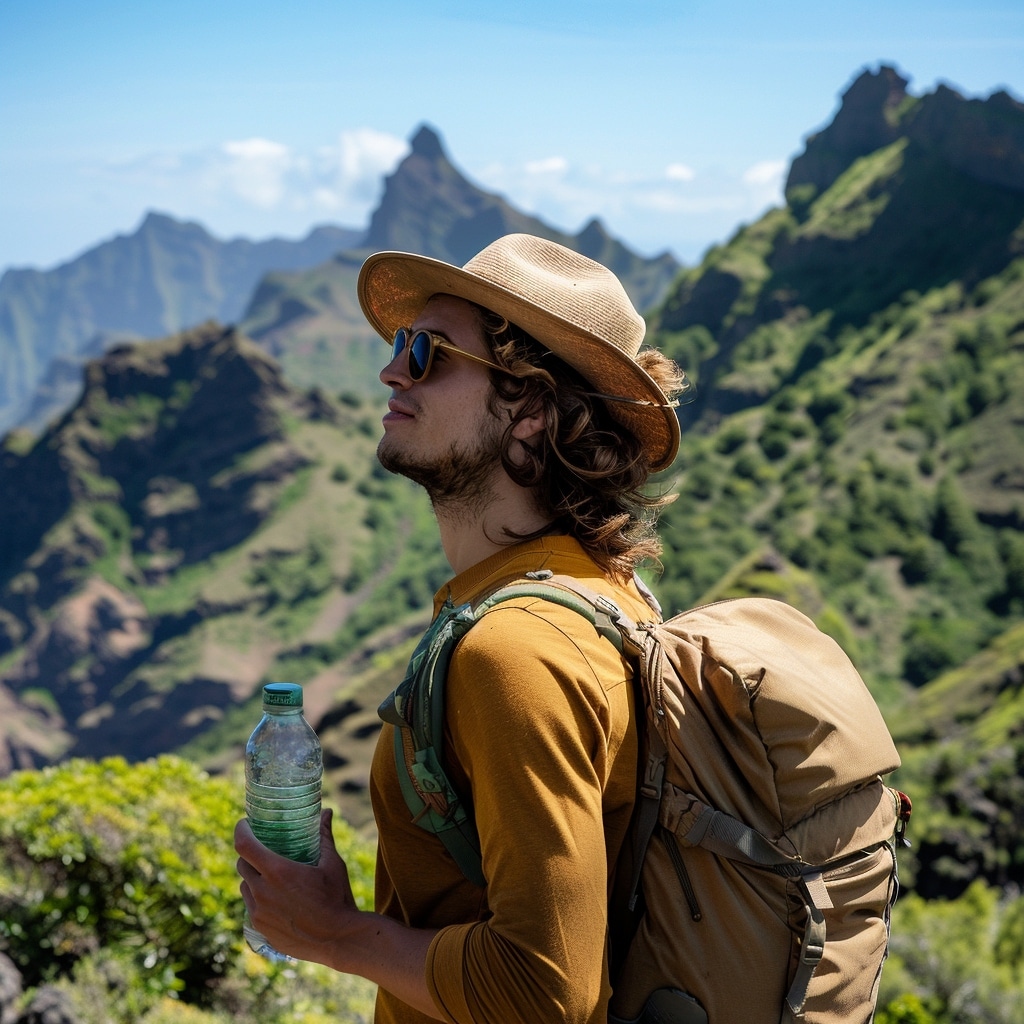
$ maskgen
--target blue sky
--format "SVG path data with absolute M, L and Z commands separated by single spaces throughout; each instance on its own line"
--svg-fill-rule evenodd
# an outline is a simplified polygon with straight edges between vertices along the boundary
M 380 195 L 382 177 L 393 169 L 419 123 L 435 126 L 455 164 L 475 183 L 571 232 L 596 214 L 616 236 L 648 255 L 668 248 L 687 263 L 780 200 L 785 170 L 808 134 L 829 122 L 847 85 L 865 68 L 894 63 L 918 95 L 942 81 L 969 96 L 986 96 L 999 87 L 1024 98 L 1024 4 L 1017 0 L 841 0 L 633 0 L 629 3 L 600 0 L 438 0 L 429 4 L 407 0 L 246 0 L 0 0 L 0 266 L 55 266 L 115 234 L 132 232 L 150 208 L 201 222 L 218 237 L 298 237 L 320 222 L 364 227 Z

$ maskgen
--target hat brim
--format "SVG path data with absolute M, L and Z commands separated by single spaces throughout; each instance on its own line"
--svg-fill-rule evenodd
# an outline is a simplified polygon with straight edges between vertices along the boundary
M 680 429 L 676 412 L 654 380 L 631 358 L 614 345 L 487 279 L 439 260 L 402 252 L 382 252 L 369 256 L 361 268 L 357 286 L 359 302 L 369 324 L 388 342 L 399 327 L 411 326 L 432 295 L 447 294 L 459 297 L 499 314 L 521 328 L 582 375 L 598 392 L 653 405 L 640 405 L 625 401 L 605 402 L 610 414 L 642 442 L 652 472 L 669 467 L 679 447 Z

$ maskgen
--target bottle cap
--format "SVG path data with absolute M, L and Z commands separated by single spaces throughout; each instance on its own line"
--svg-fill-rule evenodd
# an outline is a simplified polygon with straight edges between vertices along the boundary
M 273 682 L 263 686 L 263 707 L 292 707 L 301 708 L 303 704 L 303 693 L 302 688 L 299 684 L 284 682 Z

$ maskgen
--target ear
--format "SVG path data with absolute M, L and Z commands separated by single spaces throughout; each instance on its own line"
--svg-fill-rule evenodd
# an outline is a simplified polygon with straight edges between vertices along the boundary
M 532 407 L 514 423 L 512 430 L 512 436 L 521 442 L 527 443 L 543 432 L 546 426 L 546 417 L 541 404 L 537 403 Z

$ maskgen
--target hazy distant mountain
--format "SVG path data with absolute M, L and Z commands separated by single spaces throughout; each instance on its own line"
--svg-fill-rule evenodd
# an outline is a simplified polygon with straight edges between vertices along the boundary
M 403 248 L 460 264 L 493 239 L 509 231 L 525 231 L 551 238 L 607 264 L 619 274 L 638 309 L 646 310 L 661 300 L 680 266 L 668 252 L 647 260 L 610 237 L 600 223 L 592 220 L 578 235 L 570 235 L 518 211 L 506 201 L 471 184 L 451 163 L 436 132 L 424 126 L 414 134 L 411 153 L 387 180 L 383 198 L 366 231 L 333 227 L 318 227 L 301 241 L 219 241 L 199 225 L 151 213 L 133 235 L 118 237 L 53 270 L 11 269 L 0 280 L 0 433 L 16 424 L 37 430 L 75 399 L 74 364 L 117 337 L 157 338 L 211 320 L 230 324 L 244 318 L 243 329 L 280 360 L 291 381 L 366 392 L 375 389 L 380 352 L 356 302 L 354 281 L 360 262 L 371 249 Z
M 370 251 L 397 250 L 413 252 L 461 265 L 496 238 L 511 232 L 525 232 L 549 238 L 605 264 L 617 273 L 636 308 L 645 312 L 661 300 L 681 267 L 668 252 L 652 258 L 641 257 L 610 236 L 598 220 L 592 220 L 574 236 L 514 208 L 501 196 L 483 191 L 466 179 L 450 160 L 436 131 L 421 125 L 411 140 L 411 152 L 386 180 L 383 196 L 361 245 L 313 269 L 297 273 L 270 273 L 259 285 L 240 327 L 280 360 L 290 381 L 311 386 L 315 384 L 367 394 L 377 393 L 381 356 L 380 341 L 366 323 L 357 303 L 355 283 L 361 262 Z
M 196 223 L 179 221 L 163 214 L 149 213 L 134 234 L 118 236 L 51 270 L 9 269 L 0 279 L 0 432 L 14 424 L 45 415 L 48 399 L 66 400 L 65 390 L 32 396 L 53 359 L 74 360 L 95 353 L 99 336 L 160 337 L 210 319 L 231 323 L 239 318 L 259 278 L 271 268 L 294 269 L 312 266 L 359 241 L 362 231 L 330 226 L 319 227 L 302 240 L 271 239 L 258 242 L 241 239 L 220 241 Z

